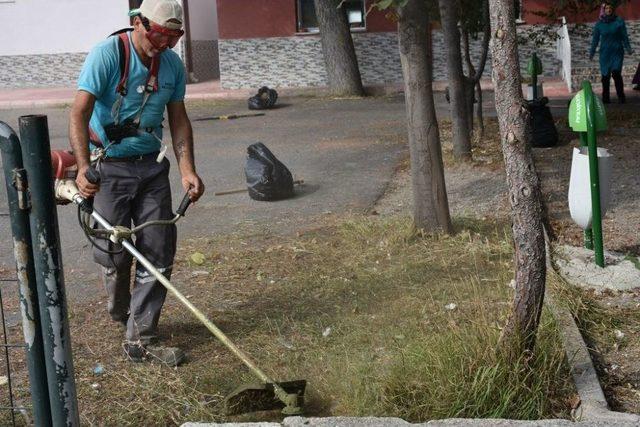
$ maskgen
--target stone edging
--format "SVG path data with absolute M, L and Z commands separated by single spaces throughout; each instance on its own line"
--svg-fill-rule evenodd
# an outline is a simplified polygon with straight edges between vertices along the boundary
M 560 327 L 567 359 L 580 400 L 580 405 L 576 411 L 575 416 L 578 420 L 592 421 L 596 422 L 617 421 L 640 425 L 640 415 L 610 411 L 588 349 L 572 315 L 567 308 L 561 306 L 555 302 L 553 297 L 547 289 L 545 296 L 545 301 L 548 305 Z M 573 283 L 570 279 L 564 276 L 555 266 L 552 255 L 553 249 L 545 232 L 547 268 L 552 270 L 566 282 Z

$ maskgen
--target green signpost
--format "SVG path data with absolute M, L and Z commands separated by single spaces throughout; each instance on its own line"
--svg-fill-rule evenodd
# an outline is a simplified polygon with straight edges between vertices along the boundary
M 591 85 L 588 81 L 583 81 L 582 90 L 577 93 L 571 102 L 569 110 L 569 124 L 572 130 L 580 134 L 581 145 L 588 147 L 589 168 L 590 176 L 590 187 L 592 210 L 592 218 L 591 229 L 586 229 L 584 233 L 585 247 L 595 251 L 595 261 L 598 266 L 604 267 L 604 260 L 601 211 L 600 189 L 596 132 L 607 130 L 607 123 L 606 114 L 603 103 L 593 93 Z

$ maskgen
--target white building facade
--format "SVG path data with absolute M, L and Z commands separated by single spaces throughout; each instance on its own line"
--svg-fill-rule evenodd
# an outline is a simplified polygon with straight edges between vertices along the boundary
M 6 24 L 0 34 L 0 88 L 65 87 L 74 85 L 86 55 L 93 46 L 116 30 L 129 26 L 128 12 L 132 3 L 127 0 L 0 0 L 0 20 Z M 192 76 L 199 79 L 216 78 L 218 73 L 216 0 L 190 0 L 188 4 L 190 18 Z M 181 46 L 181 55 L 185 59 L 185 42 Z

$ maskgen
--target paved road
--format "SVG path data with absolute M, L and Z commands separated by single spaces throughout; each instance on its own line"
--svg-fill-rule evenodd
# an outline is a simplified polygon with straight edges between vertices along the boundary
M 403 101 L 401 97 L 355 100 L 323 100 L 307 98 L 283 99 L 278 109 L 267 112 L 265 116 L 223 121 L 193 121 L 196 144 L 197 168 L 208 188 L 202 200 L 189 210 L 185 219 L 179 223 L 180 238 L 186 238 L 233 231 L 240 225 L 254 224 L 280 232 L 294 231 L 324 213 L 366 209 L 383 191 L 404 149 L 403 141 L 405 131 Z M 245 194 L 214 196 L 214 191 L 244 187 L 245 181 L 243 169 L 247 146 L 258 141 L 265 143 L 296 175 L 307 182 L 294 199 L 278 202 L 254 202 Z M 63 257 L 69 293 L 73 295 L 74 273 L 80 273 L 83 282 L 95 276 L 96 265 L 92 263 L 88 245 L 77 226 L 74 206 L 60 206 L 58 211 Z M 48 115 L 51 144 L 53 148 L 68 148 L 67 131 L 68 108 L 0 111 L 0 119 L 16 129 L 19 115 L 39 113 Z M 190 104 L 188 108 L 191 119 L 247 111 L 244 102 Z M 9 238 L 0 241 L 0 267 L 12 268 L 14 262 Z M 175 206 L 183 194 L 174 161 L 171 175 Z M 0 216 L 0 236 L 11 236 L 8 217 Z M 6 212 L 6 187 L 0 183 L 0 213 Z

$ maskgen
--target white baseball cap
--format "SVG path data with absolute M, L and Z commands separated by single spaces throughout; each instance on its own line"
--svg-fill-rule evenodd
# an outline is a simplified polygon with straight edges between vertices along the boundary
M 144 0 L 138 9 L 134 9 L 129 12 L 129 16 L 141 15 L 163 27 L 170 29 L 181 29 L 183 20 L 182 16 L 183 14 L 181 5 L 175 0 Z M 173 22 L 171 21 L 179 21 L 179 23 Z

